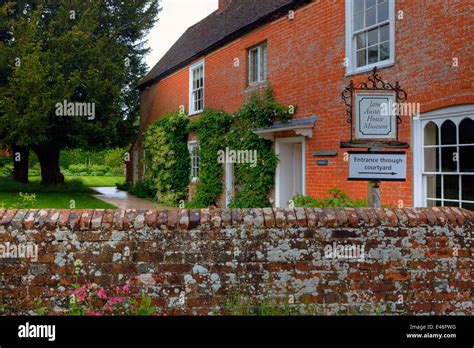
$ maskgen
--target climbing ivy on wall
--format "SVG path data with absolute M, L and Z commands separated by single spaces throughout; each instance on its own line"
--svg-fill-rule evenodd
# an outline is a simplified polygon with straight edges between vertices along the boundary
M 240 109 L 234 114 L 233 123 L 227 138 L 227 143 L 230 149 L 249 151 L 256 151 L 257 157 L 257 163 L 244 163 L 236 164 L 234 168 L 234 181 L 236 189 L 231 207 L 241 208 L 264 207 L 273 206 L 267 197 L 274 186 L 274 179 L 276 170 L 278 163 L 278 159 L 273 149 L 273 143 L 268 140 L 262 139 L 251 131 L 256 128 L 263 128 L 271 126 L 275 121 L 288 122 L 294 112 L 294 107 L 288 108 L 276 102 L 273 95 L 271 87 L 268 87 L 263 94 L 253 94 L 249 101 Z
M 149 183 L 157 192 L 156 197 L 159 203 L 167 205 L 175 205 L 181 200 L 185 200 L 187 196 L 187 191 L 190 180 L 191 160 L 187 145 L 189 133 L 187 129 L 189 121 L 187 116 L 176 112 L 168 114 L 155 122 L 150 126 L 145 134 L 144 141 L 144 148 L 146 152 L 145 161 L 147 169 L 145 175 L 145 181 Z
M 195 196 L 192 202 L 187 205 L 191 208 L 196 207 L 202 207 L 215 206 L 223 192 L 223 187 L 224 169 L 223 164 L 218 162 L 218 151 L 225 150 L 226 144 L 225 136 L 231 124 L 232 120 L 230 115 L 222 111 L 210 110 L 206 110 L 199 119 L 190 123 L 188 127 L 188 131 L 196 133 L 200 148 L 200 158 L 199 181 L 196 188 Z
M 254 93 L 246 104 L 233 115 L 220 111 L 207 110 L 201 115 L 199 120 L 189 123 L 188 131 L 196 133 L 200 147 L 200 176 L 196 191 L 196 197 L 189 205 L 189 207 L 205 207 L 215 205 L 224 192 L 224 165 L 219 160 L 219 152 L 227 149 L 237 151 L 249 151 L 257 154 L 257 163 L 235 163 L 234 180 L 236 191 L 231 206 L 240 208 L 263 207 L 271 206 L 268 196 L 274 185 L 274 177 L 278 162 L 272 146 L 272 142 L 260 138 L 251 131 L 256 128 L 270 127 L 275 121 L 289 121 L 292 113 L 289 108 L 277 103 L 274 98 L 271 88 L 269 86 L 262 94 Z

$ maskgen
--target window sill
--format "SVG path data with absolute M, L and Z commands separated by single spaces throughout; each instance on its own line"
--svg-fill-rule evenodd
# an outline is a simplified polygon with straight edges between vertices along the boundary
M 379 69 L 382 69 L 392 67 L 395 65 L 395 61 L 390 60 L 385 62 L 368 65 L 363 67 L 350 70 L 347 70 L 346 75 L 344 76 L 348 77 L 356 75 L 365 73 L 370 72 L 376 67 Z
M 205 110 L 201 110 L 199 111 L 193 112 L 188 114 L 188 118 L 189 117 L 197 116 L 203 113 L 204 111 Z
M 246 90 L 248 92 L 252 92 L 261 89 L 266 88 L 268 84 L 268 82 L 266 79 L 265 81 L 257 82 L 252 83 L 247 85 Z

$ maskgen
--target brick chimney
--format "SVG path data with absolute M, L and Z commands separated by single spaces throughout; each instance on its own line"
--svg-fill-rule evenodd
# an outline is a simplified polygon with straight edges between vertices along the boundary
M 231 0 L 219 0 L 218 7 L 218 11 L 219 13 L 223 12 L 226 7 L 233 1 Z

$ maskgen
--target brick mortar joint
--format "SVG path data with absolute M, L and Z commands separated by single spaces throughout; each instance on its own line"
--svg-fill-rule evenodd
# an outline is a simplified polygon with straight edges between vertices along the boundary
M 0 229 L 11 229 L 34 230 L 40 229 L 53 230 L 57 228 L 68 228 L 76 230 L 97 230 L 106 229 L 122 230 L 165 227 L 168 229 L 187 230 L 205 227 L 220 229 L 233 227 L 266 228 L 354 228 L 384 226 L 389 227 L 443 226 L 474 226 L 474 212 L 458 208 L 448 207 L 441 208 L 435 207 L 431 208 L 378 209 L 370 208 L 304 208 L 286 209 L 276 208 L 254 209 L 221 209 L 215 208 L 190 210 L 186 209 L 142 210 L 128 209 L 104 210 L 100 209 L 90 210 L 21 209 L 17 210 L 0 210 Z

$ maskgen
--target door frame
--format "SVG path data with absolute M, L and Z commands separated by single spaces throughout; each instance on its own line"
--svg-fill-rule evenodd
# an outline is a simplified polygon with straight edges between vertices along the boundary
M 279 138 L 275 139 L 275 154 L 279 157 L 280 153 L 281 144 L 286 143 L 301 143 L 302 145 L 302 194 L 305 195 L 306 193 L 306 141 L 305 137 L 289 137 L 287 138 Z M 280 194 L 281 190 L 280 185 L 280 160 L 276 169 L 275 182 L 275 207 L 282 207 Z

